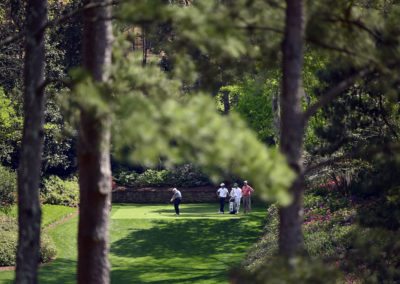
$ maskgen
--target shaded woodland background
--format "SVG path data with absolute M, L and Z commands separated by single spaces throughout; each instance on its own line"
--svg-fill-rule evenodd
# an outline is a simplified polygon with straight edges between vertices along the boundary
M 18 251 L 16 255 L 16 283 L 36 283 L 38 264 L 40 260 L 41 202 L 79 207 L 78 260 L 78 283 L 109 283 L 108 242 L 109 212 L 112 178 L 120 185 L 211 184 L 219 180 L 236 180 L 249 179 L 263 201 L 269 201 L 265 235 L 251 250 L 241 267 L 232 271 L 232 283 L 273 283 L 279 279 L 291 283 L 354 281 L 362 283 L 395 283 L 399 281 L 399 166 L 399 25 L 400 7 L 396 0 L 334 1 L 268 0 L 208 1 L 28 1 L 8 0 L 0 5 L 0 121 L 1 198 L 2 210 L 18 203 Z

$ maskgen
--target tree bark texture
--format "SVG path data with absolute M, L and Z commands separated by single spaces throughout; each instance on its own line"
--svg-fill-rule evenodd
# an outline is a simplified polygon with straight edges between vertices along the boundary
M 279 246 L 279 251 L 281 255 L 288 257 L 292 257 L 301 251 L 303 247 L 303 237 L 301 228 L 302 218 L 302 210 L 304 186 L 304 181 L 302 155 L 304 128 L 304 118 L 301 105 L 302 89 L 303 46 L 304 30 L 304 7 L 303 0 L 286 0 L 287 5 L 286 10 L 285 31 L 283 43 L 283 80 L 282 93 L 280 101 L 281 113 L 281 125 L 280 146 L 281 152 L 285 155 L 290 166 L 297 174 L 297 178 L 293 183 L 290 190 L 294 200 L 290 206 L 280 208 L 279 213 L 280 217 Z
M 228 114 L 229 114 L 231 109 L 230 98 L 230 92 L 228 91 L 222 91 L 222 99 L 224 107 L 223 112 L 223 113 L 227 115 Z
M 45 67 L 44 27 L 47 21 L 47 0 L 28 0 L 26 8 L 26 26 L 24 80 L 24 121 L 22 143 L 18 173 L 18 218 L 19 228 L 16 269 L 16 283 L 38 283 L 37 276 L 38 265 L 40 258 L 40 242 L 41 210 L 39 200 L 39 188 L 41 169 L 41 162 L 44 132 L 43 128 L 44 120 L 44 112 L 45 98 L 43 85 L 44 81 Z
M 110 120 L 105 115 L 101 117 L 87 110 L 82 110 L 81 113 L 78 156 L 79 168 L 80 204 L 78 242 L 78 283 L 84 284 L 97 283 L 95 284 L 109 283 L 109 276 L 110 266 L 108 258 L 109 246 L 109 214 L 111 195 L 110 141 Z M 108 68 L 111 62 L 111 46 L 112 40 L 111 5 L 103 5 L 103 7 L 85 10 L 84 15 L 83 44 L 83 61 L 84 67 L 92 76 L 95 81 L 102 82 L 108 80 Z M 105 3 L 105 0 L 96 0 L 91 2 Z

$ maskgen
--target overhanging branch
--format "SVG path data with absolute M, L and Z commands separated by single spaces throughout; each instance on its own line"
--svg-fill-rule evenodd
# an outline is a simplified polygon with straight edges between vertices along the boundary
M 332 88 L 316 102 L 309 107 L 304 113 L 304 120 L 307 121 L 314 115 L 315 115 L 318 110 L 328 104 L 336 98 L 341 95 L 343 91 L 344 91 L 350 87 L 355 83 L 355 81 L 369 73 L 370 71 L 366 68 L 367 69 L 362 69 L 358 71 L 358 72 L 342 81 L 338 84 Z
M 74 10 L 53 20 L 47 22 L 42 28 L 37 31 L 37 35 L 38 34 L 42 32 L 47 29 L 63 23 L 67 21 L 72 17 L 86 10 L 110 6 L 111 5 L 115 5 L 121 2 L 122 1 L 116 0 L 109 0 L 111 1 L 106 1 L 99 3 L 89 3 L 82 7 Z M 25 29 L 20 32 L 14 35 L 9 36 L 4 39 L 5 40 L 0 41 L 0 48 L 1 48 L 8 45 L 23 39 L 24 38 L 26 34 L 26 30 Z
M 307 175 L 313 172 L 314 171 L 330 165 L 336 164 L 336 163 L 344 161 L 352 158 L 354 156 L 350 155 L 342 155 L 344 156 L 340 156 L 327 159 L 318 163 L 307 166 L 305 170 L 304 171 L 304 175 Z

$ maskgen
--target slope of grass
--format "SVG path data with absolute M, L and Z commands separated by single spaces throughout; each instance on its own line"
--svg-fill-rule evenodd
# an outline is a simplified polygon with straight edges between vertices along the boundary
M 226 283 L 226 272 L 229 267 L 241 261 L 247 249 L 259 238 L 262 228 L 262 224 L 265 214 L 263 209 L 258 208 L 248 215 L 217 214 L 217 204 L 192 204 L 182 205 L 182 215 L 178 217 L 173 216 L 173 209 L 171 205 L 113 205 L 111 224 L 111 243 L 112 283 Z M 59 251 L 57 259 L 53 262 L 43 266 L 40 270 L 40 283 L 74 283 L 76 270 L 76 246 L 77 217 L 48 231 L 54 240 Z M 0 283 L 12 283 L 13 272 L 0 272 Z
M 55 205 L 45 204 L 43 205 L 42 206 L 42 227 L 46 227 L 51 224 L 65 217 L 74 212 L 78 209 L 60 205 Z M 15 218 L 17 218 L 17 207 L 13 206 L 10 211 L 10 212 L 7 213 L 7 216 Z M 0 215 L 5 215 L 5 213 L 0 211 Z

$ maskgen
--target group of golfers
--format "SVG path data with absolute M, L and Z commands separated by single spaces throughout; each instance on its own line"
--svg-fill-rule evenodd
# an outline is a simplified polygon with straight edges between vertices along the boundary
M 243 210 L 244 214 L 245 214 L 251 211 L 251 196 L 254 191 L 254 189 L 249 185 L 247 181 L 244 181 L 243 187 L 241 189 L 235 182 L 230 192 L 226 187 L 224 183 L 221 183 L 216 193 L 219 200 L 220 207 L 218 213 L 224 214 L 225 210 L 225 204 L 228 197 L 229 197 L 229 212 L 232 214 L 238 214 L 240 207 L 241 199 L 243 199 Z M 176 215 L 179 216 L 180 214 L 179 206 L 181 202 L 182 198 L 182 193 L 176 188 L 172 188 L 173 195 L 170 201 L 173 202 L 175 210 Z

